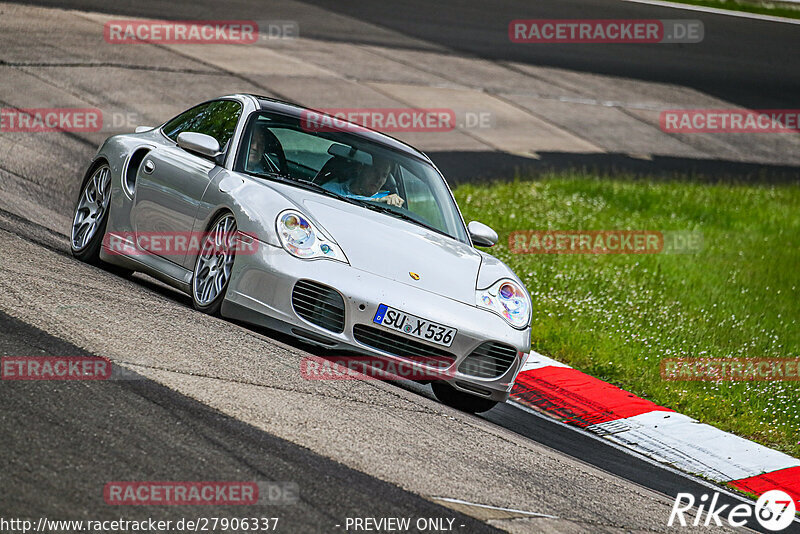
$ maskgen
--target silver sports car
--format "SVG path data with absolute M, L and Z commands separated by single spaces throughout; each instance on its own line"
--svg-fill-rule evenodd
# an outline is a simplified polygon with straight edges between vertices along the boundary
M 85 262 L 110 264 L 116 271 L 147 273 L 189 294 L 198 310 L 274 329 L 333 351 L 394 362 L 415 370 L 420 381 L 429 382 L 440 401 L 470 412 L 481 412 L 506 399 L 530 346 L 531 300 L 522 283 L 504 263 L 476 248 L 495 245 L 498 234 L 478 221 L 465 224 L 445 179 L 425 154 L 389 136 L 344 121 L 310 121 L 325 115 L 296 105 L 254 95 L 231 95 L 197 105 L 156 128 L 140 127 L 132 134 L 109 137 L 94 157 L 83 180 L 71 230 L 72 254 Z

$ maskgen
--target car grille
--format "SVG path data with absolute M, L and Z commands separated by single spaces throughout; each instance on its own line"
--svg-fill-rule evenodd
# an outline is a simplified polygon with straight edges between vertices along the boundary
M 444 350 L 429 346 L 383 330 L 364 325 L 358 324 L 353 327 L 354 338 L 363 344 L 388 353 L 434 367 L 445 368 L 450 366 L 455 360 L 455 356 Z
M 340 333 L 344 331 L 345 315 L 345 310 L 343 298 L 337 291 L 330 287 L 308 280 L 300 280 L 295 284 L 292 295 L 292 304 L 295 311 L 302 318 L 320 327 L 333 332 Z
M 513 347 L 495 342 L 485 342 L 477 348 L 465 358 L 459 366 L 458 371 L 461 373 L 481 378 L 491 378 L 498 377 L 505 373 L 513 363 L 517 356 L 517 352 Z

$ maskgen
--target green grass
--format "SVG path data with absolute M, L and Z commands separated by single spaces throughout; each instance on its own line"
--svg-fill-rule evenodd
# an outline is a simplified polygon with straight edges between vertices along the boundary
M 796 7 L 792 5 L 775 2 L 752 0 L 666 0 L 673 2 L 708 7 L 768 15 L 791 18 L 800 18 L 800 7 Z
M 533 298 L 532 347 L 592 375 L 712 425 L 800 457 L 800 382 L 687 382 L 663 381 L 659 371 L 662 358 L 687 357 L 794 357 L 800 357 L 800 189 L 795 185 L 710 185 L 677 180 L 668 182 L 560 174 L 540 176 L 537 180 L 484 185 L 462 185 L 454 191 L 466 219 L 483 221 L 498 230 L 501 242 L 491 251 L 519 274 Z M 701 231 L 705 242 L 701 251 L 693 254 L 606 255 L 592 254 L 512 254 L 507 241 L 512 230 L 644 230 Z

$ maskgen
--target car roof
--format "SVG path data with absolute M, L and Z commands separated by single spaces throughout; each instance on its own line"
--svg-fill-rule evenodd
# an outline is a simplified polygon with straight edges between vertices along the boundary
M 420 157 L 426 161 L 432 163 L 429 157 L 419 150 L 401 141 L 383 133 L 368 128 L 337 117 L 337 122 L 342 122 L 356 126 L 352 132 L 348 131 L 351 134 L 372 142 L 385 145 L 393 149 L 407 154 L 413 156 Z M 301 120 L 304 112 L 312 111 L 321 115 L 330 116 L 329 114 L 315 109 L 302 106 L 298 104 L 260 95 L 249 94 L 260 103 L 261 110 L 277 112 Z

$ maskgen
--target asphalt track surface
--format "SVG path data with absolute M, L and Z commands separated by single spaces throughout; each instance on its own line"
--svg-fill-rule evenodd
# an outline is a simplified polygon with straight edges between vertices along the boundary
M 147 379 L 128 379 L 116 381 L 54 382 L 5 382 L 0 400 L 0 419 L 2 426 L 3 482 L 0 486 L 0 516 L 103 520 L 155 518 L 174 521 L 204 517 L 278 517 L 279 532 L 330 532 L 350 517 L 416 517 L 449 518 L 464 532 L 499 532 L 486 524 L 330 460 L 229 417 Z M 297 498 L 241 508 L 236 506 L 170 507 L 137 506 L 134 512 L 105 504 L 102 489 L 107 482 L 130 480 L 201 480 L 291 483 L 302 489 Z M 91 356 L 87 352 L 0 312 L 0 355 L 63 356 Z
M 344 1 L 316 0 L 294 3 L 283 2 L 188 0 L 162 2 L 155 0 L 106 2 L 102 0 L 37 0 L 26 4 L 88 10 L 127 16 L 173 19 L 270 19 L 299 21 L 302 37 L 391 46 L 394 37 L 357 25 L 350 27 L 333 24 L 318 12 L 303 8 L 303 3 L 394 31 L 416 40 L 412 45 L 405 41 L 402 46 L 436 46 L 462 54 L 500 61 L 511 61 L 688 86 L 752 109 L 783 109 L 800 107 L 800 26 L 612 0 L 507 0 L 488 2 L 480 0 L 447 0 L 432 2 L 421 0 L 352 0 Z M 510 43 L 507 34 L 508 23 L 515 19 L 592 19 L 700 19 L 705 26 L 705 38 L 701 44 L 667 44 L 625 45 L 624 52 L 615 44 L 523 45 Z
M 331 1 L 321 0 L 256 2 L 252 0 L 214 1 L 175 0 L 167 3 L 155 0 L 108 2 L 103 0 L 34 0 L 23 4 L 92 11 L 122 16 L 182 20 L 200 19 L 295 20 L 304 38 L 452 54 L 495 61 L 514 69 L 511 64 L 544 67 L 685 87 L 728 103 L 725 107 L 741 106 L 753 109 L 800 109 L 800 26 L 615 0 L 507 0 L 488 3 L 475 0 L 428 2 L 418 0 L 375 2 L 368 0 Z M 567 154 L 560 152 L 540 152 L 537 160 L 500 151 L 426 150 L 453 185 L 470 179 L 494 179 L 519 173 L 534 173 L 553 170 L 589 169 L 601 174 L 645 175 L 670 179 L 676 175 L 690 174 L 709 181 L 796 182 L 800 177 L 799 167 L 781 160 L 753 162 L 740 161 L 737 157 L 684 157 L 662 154 L 643 159 L 623 153 Z M 695 19 L 704 22 L 705 40 L 696 44 L 512 44 L 507 37 L 509 21 L 516 19 Z M 734 143 L 736 154 L 748 152 L 748 145 L 729 137 L 725 141 Z M 609 131 L 610 136 L 627 134 Z
M 98 519 L 119 517 L 116 508 L 103 506 L 99 485 L 111 480 L 160 478 L 177 480 L 210 479 L 294 480 L 304 489 L 296 509 L 278 512 L 292 532 L 330 530 L 331 522 L 346 516 L 455 516 L 473 532 L 491 528 L 432 503 L 416 494 L 345 466 L 236 419 L 148 378 L 134 381 L 96 384 L 4 383 L 0 403 L 2 462 L 0 492 L 0 516 L 56 515 L 65 520 L 76 515 Z M 360 2 L 308 2 L 403 33 L 430 45 L 487 58 L 505 59 L 688 85 L 753 108 L 795 108 L 800 86 L 798 47 L 800 27 L 697 14 L 627 3 L 558 1 L 500 2 L 487 11 L 486 3 Z M 704 46 L 660 45 L 637 47 L 622 59 L 613 46 L 535 49 L 512 45 L 495 35 L 513 18 L 597 18 L 609 18 L 702 18 L 707 28 Z M 504 429 L 600 470 L 672 499 L 679 492 L 706 493 L 708 485 L 628 454 L 593 437 L 506 404 L 480 417 L 485 424 Z M 266 10 L 269 18 L 298 20 L 306 37 L 392 44 L 380 33 L 355 33 L 327 25 L 295 7 L 249 2 L 75 2 L 38 2 L 34 3 L 134 16 L 182 19 L 251 18 L 254 9 Z M 0 312 L 0 353 L 4 355 L 81 355 L 85 350 Z M 70 265 L 64 237 L 8 213 L 1 214 L 4 239 L 17 239 L 62 258 Z M 163 300 L 187 315 L 192 313 L 187 298 L 143 278 L 133 280 L 145 304 Z M 427 401 L 430 390 L 413 384 L 399 384 L 395 387 Z M 105 289 L 128 291 L 132 282 L 104 277 Z M 159 508 L 159 518 L 184 517 L 200 512 Z M 202 516 L 218 512 L 236 516 L 236 510 L 202 510 Z M 603 530 L 604 525 L 582 524 L 585 529 Z M 724 494 L 721 503 L 737 502 Z M 292 344 L 292 340 L 277 338 L 280 343 Z

